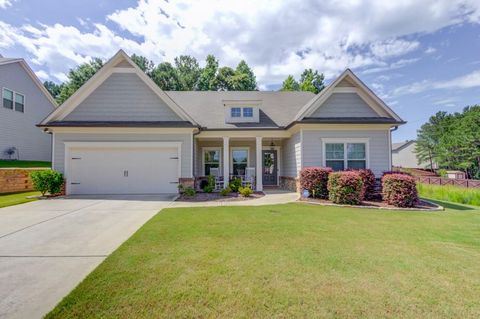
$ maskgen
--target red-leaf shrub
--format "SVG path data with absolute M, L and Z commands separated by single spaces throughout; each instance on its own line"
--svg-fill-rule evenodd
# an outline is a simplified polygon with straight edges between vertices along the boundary
M 369 169 L 360 169 L 356 170 L 351 170 L 358 173 L 362 180 L 363 185 L 362 194 L 362 200 L 369 200 L 374 198 L 375 196 L 375 185 L 376 179 L 374 173 Z
M 363 183 L 359 173 L 355 171 L 345 171 L 341 172 L 330 173 L 328 180 L 328 184 L 329 200 L 335 203 L 342 204 L 346 204 L 355 205 L 359 204 L 362 200 L 362 191 Z
M 418 201 L 418 196 L 416 187 L 416 183 L 414 177 L 404 174 L 387 174 L 382 177 L 382 192 L 383 200 L 389 204 L 399 207 L 413 207 Z
M 300 172 L 300 184 L 301 190 L 308 190 L 312 197 L 327 199 L 328 197 L 327 182 L 328 184 L 328 175 L 332 172 L 332 168 L 322 167 L 305 167 Z

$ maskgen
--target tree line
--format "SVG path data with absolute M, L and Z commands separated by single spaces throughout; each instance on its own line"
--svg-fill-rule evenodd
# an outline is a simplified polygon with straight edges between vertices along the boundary
M 253 71 L 243 59 L 235 68 L 226 66 L 220 67 L 218 59 L 213 55 L 207 55 L 205 67 L 201 68 L 196 58 L 188 55 L 182 55 L 175 58 L 174 63 L 164 62 L 157 65 L 146 57 L 134 54 L 130 57 L 162 90 L 171 91 L 247 91 L 258 90 L 256 77 Z M 68 72 L 66 81 L 60 84 L 45 80 L 44 85 L 60 105 L 67 99 L 102 67 L 105 62 L 99 58 L 93 58 L 90 62 L 82 64 Z M 324 75 L 311 69 L 305 69 L 298 82 L 290 74 L 282 84 L 281 91 L 309 91 L 316 94 L 324 88 Z
M 451 114 L 441 111 L 432 116 L 427 123 L 423 124 L 419 130 L 415 150 L 419 163 L 424 162 L 429 163 L 432 167 L 435 162 L 440 169 L 449 169 L 460 170 L 466 173 L 468 178 L 480 179 L 480 105 L 465 107 L 462 112 L 458 112 Z

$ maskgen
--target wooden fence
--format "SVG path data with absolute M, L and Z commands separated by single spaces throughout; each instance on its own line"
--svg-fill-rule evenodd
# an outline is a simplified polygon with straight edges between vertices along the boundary
M 480 180 L 462 179 L 454 179 L 438 177 L 428 176 L 416 176 L 415 178 L 417 182 L 422 183 L 436 185 L 450 185 L 463 187 L 470 188 L 480 188 Z

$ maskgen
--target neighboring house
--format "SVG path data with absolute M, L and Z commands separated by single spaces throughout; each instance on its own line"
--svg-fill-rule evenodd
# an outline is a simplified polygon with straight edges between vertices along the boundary
M 411 168 L 430 169 L 430 163 L 424 162 L 419 164 L 418 161 L 417 156 L 415 152 L 416 143 L 414 140 L 406 141 L 392 144 L 392 164 L 394 167 L 405 168 Z M 434 163 L 433 168 L 436 168 L 436 165 Z
M 54 100 L 34 73 L 23 59 L 11 58 L 4 58 L 0 56 L 0 88 L 2 96 L 2 104 L 0 108 L 0 159 L 7 159 L 11 158 L 23 160 L 51 161 L 52 157 L 51 136 L 43 133 L 36 125 L 55 109 L 56 105 Z M 8 150 L 14 149 L 17 150 L 12 154 L 8 154 Z
M 123 51 L 119 51 L 101 70 L 39 125 L 53 134 L 53 168 L 65 174 L 67 194 L 132 194 L 177 192 L 177 184 L 190 185 L 210 174 L 213 167 L 224 177 L 224 186 L 232 176 L 244 176 L 247 171 L 255 175 L 255 188 L 260 191 L 265 186 L 277 186 L 297 190 L 297 178 L 301 168 L 309 166 L 329 166 L 338 170 L 350 168 L 371 168 L 378 177 L 391 168 L 391 128 L 405 123 L 348 69 L 319 94 L 304 92 L 164 92 L 137 67 Z

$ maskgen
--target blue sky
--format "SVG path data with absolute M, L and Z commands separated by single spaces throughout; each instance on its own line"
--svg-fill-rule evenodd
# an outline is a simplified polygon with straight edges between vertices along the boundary
M 465 106 L 480 103 L 480 0 L 427 0 L 419 1 L 349 0 L 341 1 L 294 0 L 274 1 L 178 0 L 54 1 L 0 0 L 0 54 L 7 57 L 24 57 L 42 80 L 62 81 L 69 69 L 94 57 L 109 58 L 121 47 L 128 53 L 142 54 L 156 62 L 171 61 L 179 54 L 193 54 L 202 64 L 207 54 L 212 53 L 220 59 L 220 64 L 234 66 L 242 59 L 246 60 L 256 73 L 261 90 L 275 90 L 289 73 L 297 77 L 306 68 L 316 69 L 325 74 L 328 82 L 346 68 L 350 68 L 408 123 L 394 133 L 394 141 L 416 138 L 416 129 L 433 114 L 441 110 L 452 112 L 459 111 Z

